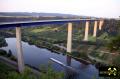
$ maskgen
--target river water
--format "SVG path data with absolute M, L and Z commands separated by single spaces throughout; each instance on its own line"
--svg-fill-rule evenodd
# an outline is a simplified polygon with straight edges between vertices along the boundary
M 22 40 L 22 46 L 23 50 L 24 60 L 25 64 L 27 64 L 36 68 L 40 68 L 40 65 L 45 64 L 45 65 L 48 64 L 49 60 L 50 62 L 50 58 L 54 58 L 54 59 L 58 60 L 63 63 L 66 64 L 67 62 L 66 60 L 67 56 L 65 56 L 65 55 L 52 52 L 44 48 L 39 48 L 34 45 L 30 45 L 26 42 L 23 42 Z M 79 73 L 76 78 L 73 79 L 94 79 L 95 76 L 97 78 L 95 79 L 99 79 L 98 76 L 98 70 L 94 67 L 96 66 L 89 64 L 91 65 L 85 65 L 73 59 L 71 59 L 71 66 L 76 70 L 78 71 L 76 72 L 80 72 Z M 16 48 L 16 38 L 7 38 L 5 39 L 8 44 L 8 45 L 9 46 L 0 48 L 3 49 L 7 51 L 11 50 L 13 55 L 16 57 L 17 57 Z M 55 70 L 59 71 L 64 70 L 64 68 L 58 64 L 53 62 L 52 61 L 52 65 Z M 67 73 L 69 73 L 68 71 Z

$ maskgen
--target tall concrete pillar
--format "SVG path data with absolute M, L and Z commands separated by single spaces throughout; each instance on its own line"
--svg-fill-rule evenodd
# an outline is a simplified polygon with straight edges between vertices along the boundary
M 103 20 L 100 20 L 99 25 L 99 30 L 103 29 L 102 28 L 102 26 L 104 22 Z
M 96 37 L 97 31 L 97 20 L 96 22 L 95 20 L 94 25 L 93 37 Z
M 18 68 L 19 72 L 22 73 L 24 72 L 24 63 L 23 59 L 24 61 L 23 56 L 22 46 L 21 39 L 21 27 L 16 27 L 16 38 L 17 50 L 17 54 Z
M 86 21 L 85 30 L 85 32 L 84 41 L 88 41 L 88 37 L 89 29 L 89 21 Z
M 68 31 L 67 44 L 67 52 L 71 53 L 72 49 L 72 23 L 68 23 Z

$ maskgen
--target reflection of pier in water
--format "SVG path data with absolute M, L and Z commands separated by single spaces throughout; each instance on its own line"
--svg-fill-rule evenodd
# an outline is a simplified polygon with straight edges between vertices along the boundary
M 65 72 L 65 76 L 66 78 L 64 79 L 76 79 L 75 76 L 76 78 L 79 73 L 80 72 L 76 71 L 78 70 L 72 67 L 71 66 L 71 57 L 70 56 L 66 56 L 66 64 L 59 61 L 53 58 L 50 58 L 53 62 L 57 63 L 62 66 L 63 66 L 65 71 L 63 72 Z
M 77 68 L 72 67 L 71 64 L 72 57 L 68 55 L 66 57 L 66 64 L 59 61 L 53 58 L 50 58 L 52 61 L 62 66 L 63 66 L 65 71 L 64 70 L 65 74 L 65 79 L 80 79 L 81 70 Z M 87 62 L 85 63 L 83 64 L 82 62 L 81 67 L 83 69 L 87 68 L 88 63 Z M 74 58 L 73 57 L 73 59 L 74 59 Z M 87 63 L 87 64 L 86 65 L 86 63 Z
M 65 72 L 66 77 L 65 75 L 66 79 L 76 79 L 73 77 L 76 77 L 78 73 L 78 72 L 75 68 L 74 71 L 70 69 L 68 69 L 66 68 L 65 70 L 66 74 Z M 66 62 L 67 66 L 71 66 L 71 56 L 68 56 L 67 54 L 66 58 L 67 64 Z M 69 73 L 68 74 L 68 72 L 69 72 Z

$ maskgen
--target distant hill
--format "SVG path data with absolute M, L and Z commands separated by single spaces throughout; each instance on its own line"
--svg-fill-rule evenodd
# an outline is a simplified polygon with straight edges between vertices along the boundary
M 48 16 L 46 17 L 70 17 L 68 18 L 73 17 L 79 17 L 86 18 L 88 16 L 82 16 L 76 15 L 68 14 L 54 13 L 43 13 L 31 12 L 32 13 L 26 12 L 0 12 L 0 16 L 31 16 L 36 17 L 37 16 L 44 17 Z
M 0 16 L 69 16 L 67 17 L 71 16 L 69 17 L 74 16 L 78 16 L 76 15 L 67 14 L 53 13 L 41 13 L 31 12 L 33 13 L 25 12 L 0 12 Z

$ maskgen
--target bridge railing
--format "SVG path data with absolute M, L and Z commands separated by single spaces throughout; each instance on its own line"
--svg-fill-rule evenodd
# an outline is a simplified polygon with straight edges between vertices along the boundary
M 100 31 L 102 28 L 102 27 L 104 20 L 102 19 L 64 19 L 60 20 L 47 20 L 31 21 L 15 22 L 0 23 L 0 28 L 4 28 L 15 27 L 16 29 L 16 34 L 17 44 L 16 42 L 17 46 L 16 44 L 17 48 L 17 53 L 18 69 L 21 74 L 24 70 L 24 66 L 23 53 L 21 39 L 21 27 L 27 26 L 25 27 L 34 26 L 46 24 L 59 24 L 68 23 L 68 29 L 67 44 L 67 51 L 65 52 L 71 53 L 72 49 L 72 30 L 73 26 L 72 28 L 72 23 L 76 23 L 79 22 L 77 23 L 81 22 L 81 21 L 86 23 L 85 26 L 85 30 L 84 41 L 88 41 L 89 26 L 90 22 L 94 22 L 94 27 L 93 36 L 96 37 L 97 29 L 98 26 Z

